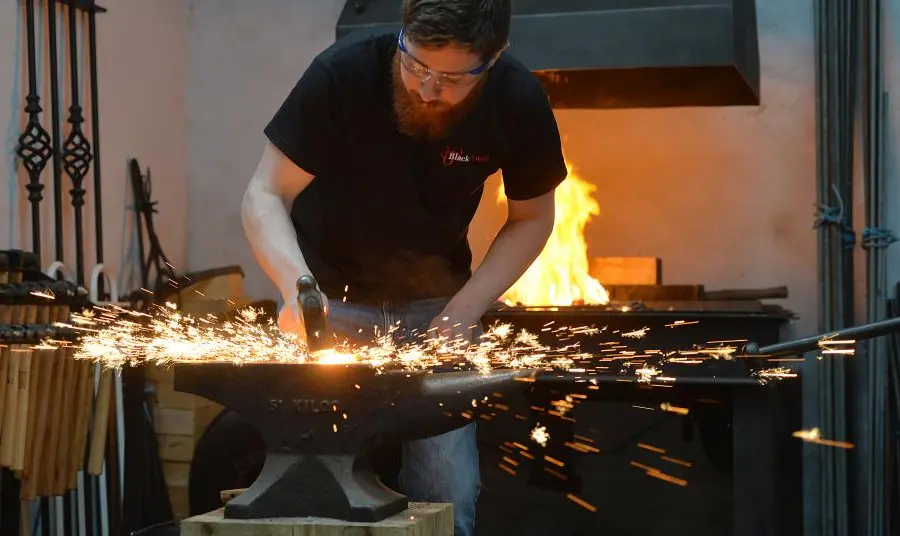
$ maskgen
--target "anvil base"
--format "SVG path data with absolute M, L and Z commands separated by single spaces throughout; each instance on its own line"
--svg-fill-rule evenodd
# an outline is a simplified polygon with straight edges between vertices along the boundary
M 281 517 L 307 517 L 311 516 L 346 520 L 353 522 L 377 522 L 396 514 L 408 508 L 408 501 L 406 497 L 389 489 L 380 482 L 373 470 L 368 458 L 349 454 L 341 455 L 325 455 L 269 453 L 259 476 L 252 485 L 225 505 L 223 517 L 234 519 L 251 519 Z

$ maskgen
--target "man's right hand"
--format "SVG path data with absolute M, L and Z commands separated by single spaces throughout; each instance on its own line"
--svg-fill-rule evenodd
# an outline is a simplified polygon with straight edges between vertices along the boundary
M 306 343 L 306 332 L 296 295 L 292 298 L 287 298 L 279 311 L 278 326 L 283 333 L 296 336 L 298 343 Z M 329 303 L 326 295 L 320 291 L 320 294 L 324 305 L 326 318 L 329 312 Z
M 280 308 L 278 320 L 278 327 L 284 334 L 296 337 L 298 343 L 306 343 L 306 333 L 296 298 L 285 302 Z

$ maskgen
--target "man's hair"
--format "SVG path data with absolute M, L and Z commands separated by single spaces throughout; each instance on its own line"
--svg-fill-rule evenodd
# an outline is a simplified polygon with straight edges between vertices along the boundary
M 403 0 L 402 9 L 402 21 L 406 35 L 416 44 L 425 47 L 440 47 L 452 45 L 465 47 L 487 61 L 503 48 L 508 40 L 511 17 L 511 0 Z

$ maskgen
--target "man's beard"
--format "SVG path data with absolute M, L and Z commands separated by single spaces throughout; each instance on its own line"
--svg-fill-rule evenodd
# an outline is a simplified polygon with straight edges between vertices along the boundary
M 455 125 L 475 106 L 486 78 L 486 74 L 479 79 L 466 97 L 455 105 L 439 100 L 424 102 L 418 93 L 409 91 L 403 83 L 399 56 L 395 56 L 392 67 L 393 104 L 397 119 L 398 128 L 401 133 L 414 138 L 439 139 L 445 135 Z

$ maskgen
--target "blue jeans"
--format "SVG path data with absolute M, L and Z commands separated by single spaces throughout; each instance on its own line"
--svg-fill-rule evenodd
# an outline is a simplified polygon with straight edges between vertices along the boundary
M 442 435 L 402 444 L 402 462 L 399 475 L 400 489 L 411 501 L 453 503 L 455 536 L 474 536 L 476 504 L 481 488 L 479 461 L 476 439 L 476 424 L 473 423 Z M 447 299 L 430 299 L 397 304 L 385 304 L 378 306 L 334 302 L 329 303 L 328 329 L 334 334 L 358 343 L 370 343 L 376 333 L 383 336 L 392 327 L 401 326 L 394 333 L 395 337 L 411 340 L 424 335 L 432 319 L 438 315 L 447 303 Z

